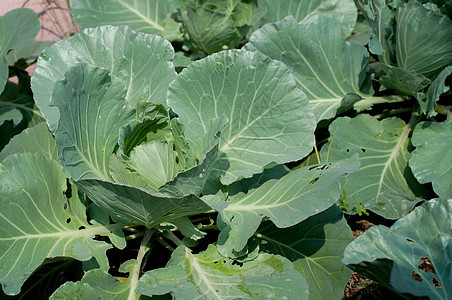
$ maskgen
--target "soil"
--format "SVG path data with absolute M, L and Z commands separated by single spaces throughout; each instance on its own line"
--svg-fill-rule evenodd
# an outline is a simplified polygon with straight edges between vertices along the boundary
M 378 299 L 382 299 L 385 297 L 389 297 L 392 299 L 396 299 L 393 293 L 377 283 L 353 271 L 352 277 L 345 287 L 343 300 L 353 299 L 355 300 Z M 365 215 L 360 216 L 356 215 L 346 215 L 347 222 L 352 230 L 354 239 L 363 234 L 369 228 L 376 225 L 384 225 L 390 227 L 395 221 L 390 221 L 370 212 L 369 211 L 369 216 Z

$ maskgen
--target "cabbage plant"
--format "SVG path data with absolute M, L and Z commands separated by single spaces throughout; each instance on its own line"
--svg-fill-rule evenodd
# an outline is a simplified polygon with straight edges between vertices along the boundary
M 452 71 L 452 22 L 438 5 L 413 1 L 356 1 L 361 17 L 353 1 L 318 0 L 306 6 L 302 1 L 286 0 L 278 6 L 272 1 L 206 1 L 114 0 L 107 8 L 102 1 L 71 0 L 74 19 L 82 26 L 82 31 L 41 51 L 30 85 L 14 59 L 3 75 L 4 92 L 0 95 L 1 132 L 9 132 L 0 155 L 0 282 L 5 295 L 29 296 L 37 290 L 53 299 L 139 299 L 143 298 L 212 299 L 340 299 L 354 269 L 402 297 L 427 296 L 433 299 L 446 299 L 451 293 L 451 246 L 452 170 L 450 165 L 452 133 L 449 75 Z M 391 228 L 381 225 L 373 227 L 355 240 L 344 216 L 371 212 L 395 223 Z M 2 60 L 5 65 L 11 49 L 30 45 L 40 25 L 34 16 L 33 25 L 10 36 L 3 29 Z M 0 25 L 6 28 L 9 18 L 27 18 L 34 13 L 23 8 L 1 17 Z M 423 261 L 429 261 L 434 272 L 419 270 Z M 20 73 L 18 85 L 5 79 Z M 134 253 L 132 257 L 118 259 L 118 253 Z M 78 270 L 70 276 L 66 270 Z

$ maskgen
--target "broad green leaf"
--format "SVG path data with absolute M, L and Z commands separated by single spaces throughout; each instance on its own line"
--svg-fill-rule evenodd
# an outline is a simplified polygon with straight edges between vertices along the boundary
M 92 66 L 101 67 L 110 71 L 110 75 L 115 82 L 121 82 L 127 88 L 125 97 L 131 106 L 135 106 L 140 101 L 158 103 L 165 103 L 166 94 L 169 83 L 173 80 L 176 74 L 172 62 L 174 51 L 170 43 L 162 38 L 157 36 L 134 32 L 128 27 L 103 26 L 96 28 L 87 29 L 72 37 L 58 42 L 44 50 L 41 54 L 32 78 L 32 87 L 37 105 L 46 118 L 52 133 L 56 130 L 59 118 L 58 108 L 49 106 L 50 98 L 56 82 L 64 79 L 65 74 L 69 69 L 77 64 L 83 63 Z
M 227 224 L 220 234 L 218 240 L 219 251 L 224 255 L 232 255 L 241 251 L 245 246 L 249 238 L 254 234 L 264 217 L 269 218 L 278 228 L 284 228 L 292 226 L 332 206 L 339 198 L 341 194 L 339 179 L 345 174 L 356 172 L 359 167 L 358 155 L 353 158 L 332 164 L 319 165 L 297 169 L 278 180 L 270 180 L 254 190 L 250 190 L 247 194 L 240 193 L 230 197 L 226 203 L 227 207 L 223 209 L 217 209 L 218 203 L 214 203 L 213 208 L 220 211 L 219 220 Z
M 182 197 L 174 197 L 162 194 L 154 194 L 144 189 L 113 182 L 100 180 L 79 180 L 76 185 L 95 203 L 110 212 L 139 223 L 151 228 L 163 222 L 171 222 L 171 220 L 186 216 L 194 215 L 208 211 L 209 207 L 200 199 L 193 195 Z
M 308 299 L 308 288 L 305 280 L 298 272 L 294 270 L 292 264 L 285 257 L 263 253 L 253 260 L 245 262 L 241 265 L 234 264 L 234 260 L 220 256 L 214 245 L 209 245 L 206 251 L 198 254 L 192 254 L 190 249 L 180 246 L 173 253 L 167 267 L 146 272 L 140 279 L 137 291 L 142 294 L 148 296 L 165 294 L 171 292 L 175 299 Z
M 359 153 L 361 165 L 360 171 L 344 177 L 341 182 L 350 203 L 362 203 L 365 207 L 386 218 L 393 219 L 399 218 L 407 214 L 421 198 L 417 195 L 418 184 L 408 168 L 408 161 L 411 155 L 408 151 L 409 139 L 408 137 L 412 129 L 412 124 L 408 125 L 399 118 L 391 118 L 380 121 L 369 115 L 359 115 L 355 118 L 338 118 L 330 125 L 329 129 L 331 136 L 331 150 L 329 150 L 330 143 L 323 146 L 321 151 L 322 161 L 326 161 L 329 151 L 329 161 L 335 161 L 347 158 Z
M 98 269 L 87 271 L 81 280 L 76 282 L 69 281 L 59 287 L 52 295 L 49 299 L 66 299 L 101 300 L 119 300 L 128 299 L 131 287 L 129 279 L 125 280 L 111 276 L 106 270 Z M 130 262 L 137 263 L 135 261 L 129 261 L 120 266 L 121 272 L 130 271 Z M 124 269 L 125 265 L 129 267 L 129 269 Z M 132 270 L 133 268 L 133 263 L 132 264 Z
M 352 34 L 347 40 L 351 42 L 352 43 L 354 43 L 365 46 L 369 44 L 370 43 L 373 30 L 368 21 L 361 16 L 359 16 L 353 30 Z M 370 49 L 370 44 L 369 47 Z
M 268 0 L 262 0 L 259 4 L 268 6 L 268 13 L 264 19 L 264 23 L 272 23 L 281 20 L 287 16 L 292 15 L 298 23 L 306 23 L 310 21 L 310 17 L 317 15 L 324 15 L 333 19 L 339 23 L 348 37 L 352 33 L 357 17 L 357 10 L 353 0 L 314 0 L 310 1 L 298 0 L 282 0 L 278 1 Z
M 52 95 L 51 105 L 57 106 L 60 111 L 59 125 L 55 135 L 61 163 L 72 177 L 76 180 L 90 178 L 110 179 L 109 166 L 109 159 L 117 143 L 119 134 L 119 128 L 127 123 L 134 116 L 135 112 L 125 100 L 126 90 L 122 82 L 113 82 L 106 69 L 80 64 L 69 69 L 65 76 L 65 80 L 56 83 Z
M 363 46 L 349 43 L 345 39 L 345 35 L 339 23 L 324 16 L 314 17 L 309 24 L 298 24 L 293 17 L 287 17 L 281 21 L 266 25 L 254 32 L 245 48 L 252 51 L 257 51 L 273 59 L 281 61 L 286 64 L 294 75 L 300 89 L 307 95 L 317 121 L 334 117 L 337 109 L 341 107 L 343 98 L 350 94 L 354 94 L 356 101 L 360 99 L 360 88 L 365 78 L 365 73 L 368 61 L 368 53 Z
M 41 27 L 37 15 L 32 9 L 15 9 L 0 17 L 0 93 L 3 91 L 9 74 L 8 65 L 6 58 L 9 50 L 19 48 L 25 47 L 32 43 Z
M 280 62 L 274 61 L 255 52 L 232 50 L 218 53 L 193 63 L 183 70 L 169 88 L 168 105 L 179 115 L 181 123 L 186 127 L 185 136 L 190 142 L 191 148 L 208 133 L 212 131 L 208 127 L 212 121 L 225 115 L 229 122 L 221 133 L 219 147 L 220 152 L 229 165 L 221 179 L 222 184 L 229 184 L 243 177 L 250 177 L 254 174 L 261 173 L 264 167 L 271 162 L 283 163 L 300 159 L 310 152 L 313 146 L 313 131 L 315 127 L 315 121 L 305 96 L 297 87 L 289 70 Z
M 434 199 L 425 203 L 403 218 L 398 220 L 390 229 L 382 225 L 372 227 L 350 244 L 345 250 L 343 262 L 353 269 L 367 277 L 384 284 L 390 284 L 401 293 L 410 293 L 416 296 L 427 296 L 431 299 L 448 299 L 452 293 L 452 260 L 452 236 L 451 231 L 452 217 L 452 199 Z M 435 272 L 425 272 L 419 267 L 427 257 L 430 261 Z M 418 281 L 413 278 L 413 273 L 417 273 L 423 281 Z M 390 260 L 393 264 L 378 264 L 384 260 Z M 434 278 L 442 287 L 434 286 Z
M 241 192 L 246 193 L 250 190 L 258 187 L 264 183 L 269 180 L 275 179 L 279 179 L 286 175 L 290 173 L 290 169 L 283 165 L 275 165 L 277 166 L 268 165 L 262 173 L 253 175 L 253 177 L 244 179 L 237 181 L 232 184 L 228 186 L 228 191 L 229 195 L 233 195 Z
M 452 165 L 449 160 L 452 156 L 452 120 L 439 123 L 435 122 L 423 122 L 416 125 L 411 141 L 416 148 L 413 152 L 409 164 L 414 175 L 419 182 L 423 183 L 432 182 L 434 191 L 441 197 L 452 197 Z
M 427 87 L 431 82 L 428 78 L 423 75 L 411 70 L 407 70 L 399 67 L 395 67 L 383 64 L 382 63 L 382 68 L 387 75 L 381 77 L 378 81 L 388 89 L 394 89 L 407 95 L 415 97 L 418 91 L 420 91 Z
M 26 61 L 28 65 L 36 61 L 40 54 L 45 48 L 50 46 L 56 42 L 52 41 L 43 41 L 35 40 L 28 46 L 22 48 L 18 48 L 10 51 L 6 57 L 6 60 L 9 66 L 13 66 L 22 59 Z
M 451 89 L 446 83 L 447 78 L 452 74 L 452 66 L 448 66 L 439 74 L 437 78 L 435 78 L 429 87 L 427 91 L 424 99 L 417 97 L 419 103 L 421 107 L 421 111 L 431 117 L 435 116 L 437 114 L 435 110 L 436 104 L 442 94 L 446 93 Z
M 452 65 L 452 24 L 452 20 L 445 16 L 441 16 L 424 8 L 418 1 L 410 1 L 403 5 L 399 6 L 397 17 L 396 50 L 396 56 L 397 66 L 407 70 L 414 71 L 427 77 L 433 79 L 447 66 Z
M 7 157 L 0 166 L 0 200 L 0 281 L 6 294 L 11 295 L 19 293 L 21 286 L 34 270 L 40 266 L 46 258 L 63 257 L 70 257 L 87 262 L 94 255 L 100 266 L 108 267 L 108 262 L 105 253 L 111 246 L 103 242 L 94 240 L 95 235 L 109 235 L 116 225 L 105 226 L 97 224 L 91 225 L 87 220 L 85 207 L 79 200 L 76 189 L 72 186 L 72 198 L 66 198 L 67 188 L 67 178 L 63 169 L 56 160 L 51 160 L 45 155 L 37 153 L 24 153 Z
M 74 21 L 83 28 L 105 25 L 128 25 L 135 31 L 150 34 L 156 34 L 164 37 L 170 40 L 178 40 L 182 38 L 182 34 L 180 30 L 181 25 L 172 19 L 171 15 L 177 11 L 171 0 L 141 0 L 137 1 L 127 0 L 110 0 L 107 5 L 104 0 L 71 0 L 71 10 Z
M 10 143 L 0 152 L 0 162 L 4 160 L 8 156 L 13 154 L 26 153 L 41 153 L 45 154 L 50 158 L 54 160 L 58 160 L 58 154 L 56 145 L 55 140 L 45 123 L 41 123 L 31 128 L 25 129 L 21 134 L 17 135 L 11 139 Z
M 263 224 L 258 230 L 256 235 L 260 242 L 260 247 L 263 251 L 284 256 L 293 262 L 294 268 L 304 276 L 308 282 L 310 299 L 342 299 L 344 294 L 344 287 L 351 277 L 352 271 L 342 264 L 343 253 L 348 244 L 354 239 L 350 229 L 347 224 L 340 209 L 336 206 L 333 206 L 325 211 L 315 215 L 296 225 L 285 229 L 280 229 L 269 222 Z

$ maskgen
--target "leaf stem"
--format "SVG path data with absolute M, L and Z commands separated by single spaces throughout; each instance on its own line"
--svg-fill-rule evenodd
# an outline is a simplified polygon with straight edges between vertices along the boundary
M 142 232 L 137 232 L 137 233 L 126 236 L 125 240 L 126 239 L 127 240 L 131 240 L 144 236 L 145 233 L 141 231 Z
M 317 147 L 317 145 L 314 145 L 314 148 L 316 156 L 318 163 L 319 164 L 321 164 L 321 161 Z
M 219 230 L 218 225 L 210 224 L 212 225 L 204 225 L 200 224 L 202 225 L 197 229 L 204 230 Z
M 170 239 L 175 245 L 180 246 L 184 246 L 184 244 L 174 233 L 170 231 L 166 231 L 168 239 Z
M 160 244 L 170 251 L 173 252 L 174 252 L 175 249 L 170 245 L 161 237 L 160 236 L 157 240 Z
M 129 278 L 130 280 L 130 286 L 131 286 L 128 298 L 126 299 L 130 300 L 134 300 L 137 299 L 135 292 L 136 287 L 138 283 L 138 280 L 140 276 L 142 268 L 142 263 L 144 256 L 148 249 L 147 248 L 147 244 L 149 243 L 150 239 L 155 231 L 156 230 L 152 230 L 146 229 L 146 231 L 143 239 L 140 245 L 139 251 L 137 257 L 137 262 L 131 275 Z

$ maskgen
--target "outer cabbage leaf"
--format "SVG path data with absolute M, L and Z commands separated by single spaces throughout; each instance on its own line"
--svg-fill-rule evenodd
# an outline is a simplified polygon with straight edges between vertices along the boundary
M 314 0 L 310 1 L 298 0 L 282 0 L 278 1 L 268 0 L 262 0 L 259 4 L 268 6 L 268 13 L 264 19 L 264 23 L 272 23 L 281 20 L 287 16 L 292 15 L 298 23 L 306 23 L 310 21 L 310 17 L 321 14 L 329 17 L 340 23 L 346 35 L 348 36 L 352 33 L 357 17 L 357 11 L 353 0 Z
M 332 138 L 331 142 L 323 146 L 321 150 L 322 161 L 327 161 L 328 155 L 331 162 L 347 158 L 357 153 L 360 155 L 361 168 L 359 172 L 346 176 L 341 180 L 342 186 L 346 193 L 348 203 L 362 203 L 365 207 L 386 218 L 393 219 L 399 218 L 407 214 L 421 198 L 417 194 L 420 190 L 419 185 L 409 170 L 408 163 L 410 156 L 408 150 L 409 140 L 408 136 L 412 129 L 412 124 L 408 124 L 397 118 L 391 118 L 380 121 L 369 115 L 359 115 L 355 118 L 338 118 L 330 125 L 329 130 Z
M 72 177 L 76 180 L 87 178 L 93 178 L 110 179 L 109 159 L 117 143 L 119 134 L 119 128 L 124 125 L 134 116 L 135 110 L 131 108 L 125 99 L 126 91 L 124 85 L 120 82 L 113 83 L 106 69 L 80 64 L 69 69 L 65 76 L 65 80 L 57 82 L 53 91 L 51 104 L 57 106 L 60 111 L 59 125 L 55 135 L 61 163 Z
M 99 264 L 107 268 L 108 262 L 105 253 L 111 246 L 103 242 L 94 240 L 95 235 L 107 235 L 119 225 L 111 225 L 105 226 L 98 224 L 91 225 L 87 220 L 85 207 L 78 198 L 76 189 L 72 186 L 72 198 L 66 198 L 67 182 L 66 174 L 58 162 L 51 160 L 45 155 L 37 153 L 24 153 L 7 157 L 0 166 L 0 262 L 0 281 L 6 294 L 11 295 L 19 293 L 21 286 L 32 273 L 36 269 L 43 263 L 45 259 L 64 256 L 86 261 L 94 256 Z
M 173 253 L 167 267 L 146 272 L 140 279 L 137 291 L 142 294 L 148 296 L 165 294 L 171 292 L 175 299 L 262 299 L 266 298 L 271 299 L 275 298 L 282 299 L 308 299 L 308 288 L 305 280 L 298 272 L 293 269 L 293 265 L 285 257 L 263 253 L 253 260 L 245 262 L 240 266 L 231 259 L 222 257 L 213 245 L 209 245 L 206 251 L 198 254 L 192 254 L 189 248 L 180 246 Z
M 154 194 L 144 189 L 113 182 L 100 180 L 79 180 L 77 185 L 91 200 L 99 206 L 113 213 L 144 225 L 151 228 L 163 222 L 170 222 L 171 220 L 186 216 L 198 214 L 208 211 L 209 207 L 199 198 L 193 195 L 189 195 L 184 197 L 174 197 L 162 194 Z
M 399 220 L 390 228 L 381 225 L 372 227 L 350 244 L 345 250 L 343 262 L 353 269 L 367 277 L 383 284 L 390 284 L 401 293 L 410 293 L 416 296 L 427 296 L 431 299 L 448 299 L 452 292 L 452 259 L 452 236 L 451 231 L 452 217 L 452 199 L 435 199 L 425 203 L 403 218 Z M 436 273 L 420 271 L 419 266 L 426 258 L 430 260 Z M 413 277 L 413 271 L 421 277 L 422 281 L 416 281 Z M 440 284 L 442 288 L 434 286 L 433 278 Z M 384 260 L 391 260 L 392 264 L 380 264 Z
M 171 0 L 143 0 L 139 1 L 125 0 L 110 0 L 106 6 L 104 0 L 71 0 L 71 10 L 74 21 L 83 28 L 105 25 L 128 25 L 135 31 L 151 34 L 158 34 L 172 41 L 183 37 L 180 30 L 181 24 L 176 22 L 171 18 L 171 14 L 177 11 Z
M 49 106 L 50 99 L 56 82 L 63 80 L 66 73 L 71 67 L 81 63 L 104 68 L 110 71 L 110 75 L 115 82 L 121 82 L 128 89 L 125 97 L 131 106 L 135 106 L 140 101 L 158 103 L 165 103 L 166 94 L 169 83 L 173 80 L 176 74 L 172 62 L 174 55 L 174 50 L 169 42 L 158 36 L 136 33 L 129 28 L 124 26 L 118 27 L 105 26 L 97 28 L 86 29 L 79 34 L 56 43 L 42 52 L 32 78 L 32 87 L 37 105 L 46 119 L 52 132 L 56 130 L 59 118 L 58 108 Z
M 350 229 L 347 224 L 340 209 L 336 206 L 333 206 L 325 211 L 315 215 L 296 225 L 285 229 L 280 229 L 269 222 L 263 224 L 258 230 L 256 235 L 260 242 L 260 247 L 263 251 L 281 255 L 287 258 L 293 262 L 294 268 L 304 276 L 308 282 L 310 299 L 343 299 L 344 287 L 351 277 L 352 271 L 342 264 L 343 253 L 348 244 L 354 239 Z
M 301 168 L 294 171 L 277 180 L 269 180 L 259 187 L 250 191 L 246 194 L 240 193 L 230 197 L 226 203 L 227 207 L 219 209 L 219 203 L 207 203 L 220 212 L 218 221 L 226 224 L 219 235 L 218 242 L 219 251 L 224 255 L 233 256 L 245 247 L 249 238 L 254 234 L 264 217 L 269 218 L 278 228 L 284 228 L 292 226 L 330 207 L 339 199 L 341 193 L 339 178 L 345 174 L 356 172 L 360 166 L 357 155 L 352 158 L 333 164 L 328 164 Z
M 62 285 L 54 292 L 50 298 L 51 300 L 56 299 L 69 299 L 104 300 L 119 300 L 128 299 L 132 288 L 135 290 L 136 286 L 131 287 L 131 279 L 124 280 L 111 276 L 106 270 L 100 269 L 87 271 L 81 280 L 76 282 L 69 281 Z M 120 272 L 131 272 L 137 261 L 133 260 L 126 262 L 120 266 Z
M 294 18 L 290 16 L 279 22 L 268 24 L 253 33 L 248 44 L 245 45 L 246 49 L 253 51 L 258 51 L 273 59 L 281 61 L 287 65 L 294 75 L 299 87 L 307 95 L 317 121 L 334 117 L 338 108 L 344 105 L 343 97 L 353 97 L 355 102 L 361 99 L 360 94 L 360 88 L 364 81 L 366 74 L 365 74 L 369 58 L 366 50 L 363 46 L 349 43 L 345 39 L 345 35 L 340 24 L 324 16 L 315 17 L 307 24 L 298 24 Z
M 41 123 L 33 127 L 25 129 L 22 133 L 13 137 L 9 143 L 0 153 L 0 162 L 4 160 L 8 156 L 13 154 L 26 153 L 41 153 L 45 154 L 50 158 L 54 160 L 58 160 L 58 154 L 56 145 L 55 140 L 45 123 Z
M 218 53 L 193 63 L 181 72 L 169 89 L 168 104 L 180 116 L 180 121 L 186 128 L 184 135 L 189 140 L 191 148 L 210 131 L 208 127 L 212 121 L 225 115 L 229 122 L 224 129 L 220 137 L 219 150 L 223 155 L 218 163 L 222 164 L 221 160 L 227 160 L 229 167 L 221 179 L 222 184 L 229 184 L 242 177 L 250 177 L 256 173 L 260 173 L 266 165 L 272 162 L 283 163 L 300 159 L 312 150 L 313 144 L 315 121 L 305 95 L 297 88 L 291 72 L 280 62 L 274 61 L 255 52 L 231 50 Z
M 397 22 L 396 47 L 396 56 L 397 66 L 407 70 L 412 70 L 429 78 L 433 79 L 447 66 L 452 64 L 452 26 L 452 20 L 445 16 L 441 16 L 425 8 L 417 1 L 411 1 L 398 7 Z
M 411 141 L 416 148 L 413 152 L 409 164 L 415 177 L 422 183 L 432 182 L 433 190 L 441 197 L 447 197 L 452 198 L 452 166 L 451 162 L 452 152 L 452 120 L 439 123 L 435 122 L 423 122 L 416 125 Z
M 37 15 L 32 9 L 17 9 L 10 11 L 3 16 L 0 16 L 0 93 L 3 91 L 9 74 L 8 65 L 6 58 L 8 51 L 12 49 L 25 47 L 33 42 L 40 28 L 40 24 Z

